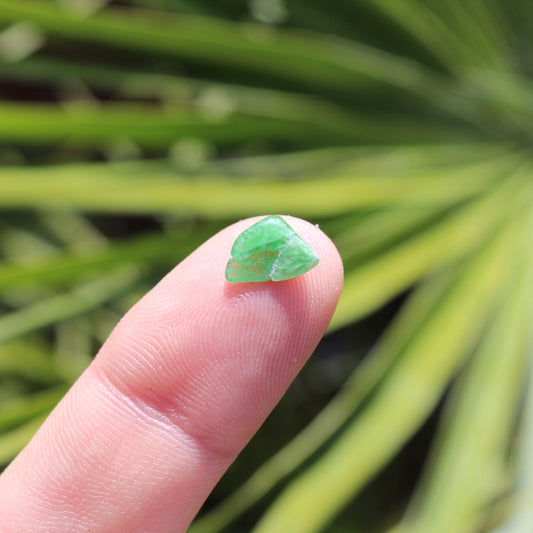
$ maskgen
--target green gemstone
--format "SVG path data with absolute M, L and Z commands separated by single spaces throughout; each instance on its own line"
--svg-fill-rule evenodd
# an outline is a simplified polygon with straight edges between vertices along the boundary
M 317 254 L 296 233 L 281 217 L 273 215 L 261 220 L 244 231 L 236 240 L 231 251 L 232 256 L 228 262 L 226 270 L 226 279 L 231 282 L 238 283 L 245 282 L 280 281 L 289 279 L 305 273 L 318 264 L 319 260 Z

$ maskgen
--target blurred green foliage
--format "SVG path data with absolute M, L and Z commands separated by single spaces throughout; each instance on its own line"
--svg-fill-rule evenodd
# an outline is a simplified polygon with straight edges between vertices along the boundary
M 533 5 L 527 0 L 198 0 L 0 0 L 0 463 L 8 464 L 87 364 L 120 316 L 163 274 L 210 235 L 233 220 L 255 214 L 290 213 L 317 222 L 336 242 L 346 267 L 346 287 L 328 335 L 276 411 L 217 488 L 191 531 L 197 533 L 228 531 L 280 532 L 511 533 L 533 532 L 533 403 L 530 366 L 533 301 L 532 121 L 533 115 Z

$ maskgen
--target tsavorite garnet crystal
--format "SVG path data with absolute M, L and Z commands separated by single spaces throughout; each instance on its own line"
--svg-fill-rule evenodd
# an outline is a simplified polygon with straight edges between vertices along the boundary
M 238 283 L 245 282 L 280 281 L 289 279 L 305 273 L 318 264 L 319 260 L 317 255 L 312 249 L 281 217 L 272 215 L 256 223 L 239 235 L 234 244 L 231 251 L 232 256 L 228 262 L 226 270 L 226 279 L 231 282 Z

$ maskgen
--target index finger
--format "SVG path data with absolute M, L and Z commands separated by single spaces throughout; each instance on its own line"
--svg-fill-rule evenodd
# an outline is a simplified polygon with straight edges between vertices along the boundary
M 318 228 L 302 220 L 284 217 L 300 236 L 318 253 L 320 264 L 302 276 L 281 282 L 230 284 L 223 277 L 233 240 L 259 218 L 242 221 L 216 234 L 182 262 L 124 316 L 91 364 L 31 441 L 0 478 L 0 529 L 4 532 L 90 531 L 95 532 L 184 532 L 215 484 L 271 411 L 318 343 L 333 314 L 342 286 L 342 264 L 334 245 Z

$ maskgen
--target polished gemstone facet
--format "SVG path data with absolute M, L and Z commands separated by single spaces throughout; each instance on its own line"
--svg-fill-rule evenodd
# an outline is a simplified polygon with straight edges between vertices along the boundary
M 245 282 L 280 281 L 292 278 L 303 274 L 318 264 L 319 260 L 317 255 L 294 231 L 281 217 L 272 215 L 256 223 L 239 235 L 234 244 L 231 251 L 232 256 L 228 262 L 226 270 L 226 279 L 231 282 L 238 283 Z

